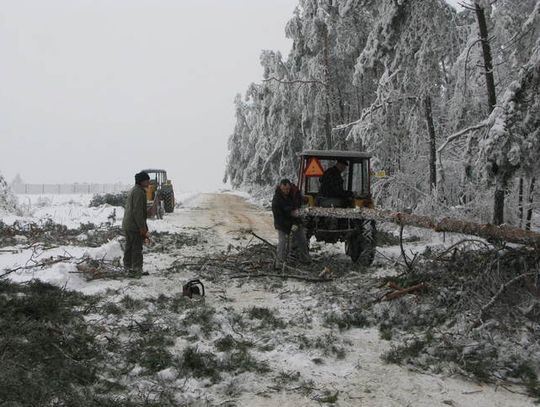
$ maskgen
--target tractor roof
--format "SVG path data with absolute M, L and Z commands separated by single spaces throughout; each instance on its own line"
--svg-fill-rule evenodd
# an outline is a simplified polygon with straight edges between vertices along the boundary
M 366 152 L 352 151 L 328 150 L 307 150 L 300 153 L 299 156 L 310 157 L 315 157 L 325 159 L 347 159 L 349 160 L 368 159 L 372 157 L 372 155 Z
M 160 169 L 143 169 L 145 170 L 141 170 L 147 173 L 166 173 L 166 170 Z

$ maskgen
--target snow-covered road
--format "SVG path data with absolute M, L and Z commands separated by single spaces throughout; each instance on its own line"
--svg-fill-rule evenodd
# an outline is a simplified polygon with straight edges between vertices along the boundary
M 249 203 L 246 199 L 239 195 L 227 193 L 202 193 L 191 197 L 182 203 L 181 208 L 173 213 L 166 216 L 163 222 L 159 221 L 152 221 L 148 227 L 156 231 L 172 231 L 188 227 L 201 228 L 211 228 L 213 232 L 217 232 L 220 238 L 218 243 L 227 244 L 233 236 L 239 233 L 244 233 L 248 230 L 252 230 L 263 237 L 271 239 L 275 238 L 272 215 L 269 211 L 265 211 L 253 204 Z

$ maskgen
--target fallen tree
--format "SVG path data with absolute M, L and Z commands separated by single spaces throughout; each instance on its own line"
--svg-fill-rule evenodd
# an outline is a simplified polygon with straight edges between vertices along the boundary
M 431 217 L 386 210 L 363 208 L 306 208 L 301 211 L 301 217 L 308 217 L 314 216 L 323 217 L 330 217 L 346 219 L 365 219 L 383 222 L 390 222 L 405 226 L 412 226 L 422 228 L 432 229 L 438 232 L 445 232 L 458 233 L 477 236 L 486 239 L 503 241 L 531 246 L 540 248 L 540 233 L 526 230 L 511 226 L 505 225 L 482 224 L 451 218 L 445 218 L 438 220 Z

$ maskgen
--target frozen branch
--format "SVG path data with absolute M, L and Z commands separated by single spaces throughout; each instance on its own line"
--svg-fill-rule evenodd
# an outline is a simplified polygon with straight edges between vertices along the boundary
M 349 123 L 336 126 L 333 130 L 336 131 L 346 129 L 351 127 L 360 123 L 369 115 L 387 105 L 398 102 L 402 101 L 411 100 L 416 102 L 420 99 L 415 96 L 405 96 L 392 100 L 388 101 L 375 105 L 370 106 L 370 107 L 365 109 L 362 114 L 360 118 L 354 121 Z
M 487 314 L 490 308 L 494 305 L 497 300 L 503 293 L 506 289 L 517 282 L 526 278 L 527 277 L 531 277 L 535 275 L 535 273 L 529 272 L 530 273 L 525 273 L 517 276 L 501 286 L 497 293 L 493 296 L 489 302 L 482 307 L 479 318 L 479 322 L 483 320 Z
M 318 84 L 326 87 L 326 83 L 322 81 L 318 80 L 285 80 L 274 77 L 270 77 L 266 79 L 263 79 L 263 82 L 275 81 L 282 84 L 299 84 L 297 83 L 304 84 Z
M 440 156 L 442 152 L 447 146 L 449 144 L 466 134 L 471 133 L 469 132 L 475 131 L 488 126 L 489 122 L 485 120 L 473 126 L 460 130 L 460 131 L 449 136 L 445 141 L 437 150 L 440 159 Z

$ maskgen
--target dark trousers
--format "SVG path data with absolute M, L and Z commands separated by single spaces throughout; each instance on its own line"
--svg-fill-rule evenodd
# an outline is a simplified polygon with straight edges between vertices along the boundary
M 298 224 L 297 228 L 289 233 L 279 230 L 278 231 L 277 260 L 279 264 L 287 261 L 287 258 L 292 248 L 291 246 L 296 246 L 301 259 L 304 260 L 309 258 L 309 252 L 304 227 Z
M 143 248 L 143 238 L 138 231 L 125 231 L 126 239 L 123 262 L 124 264 L 124 268 L 129 271 L 142 272 L 143 266 L 143 256 L 142 252 Z

